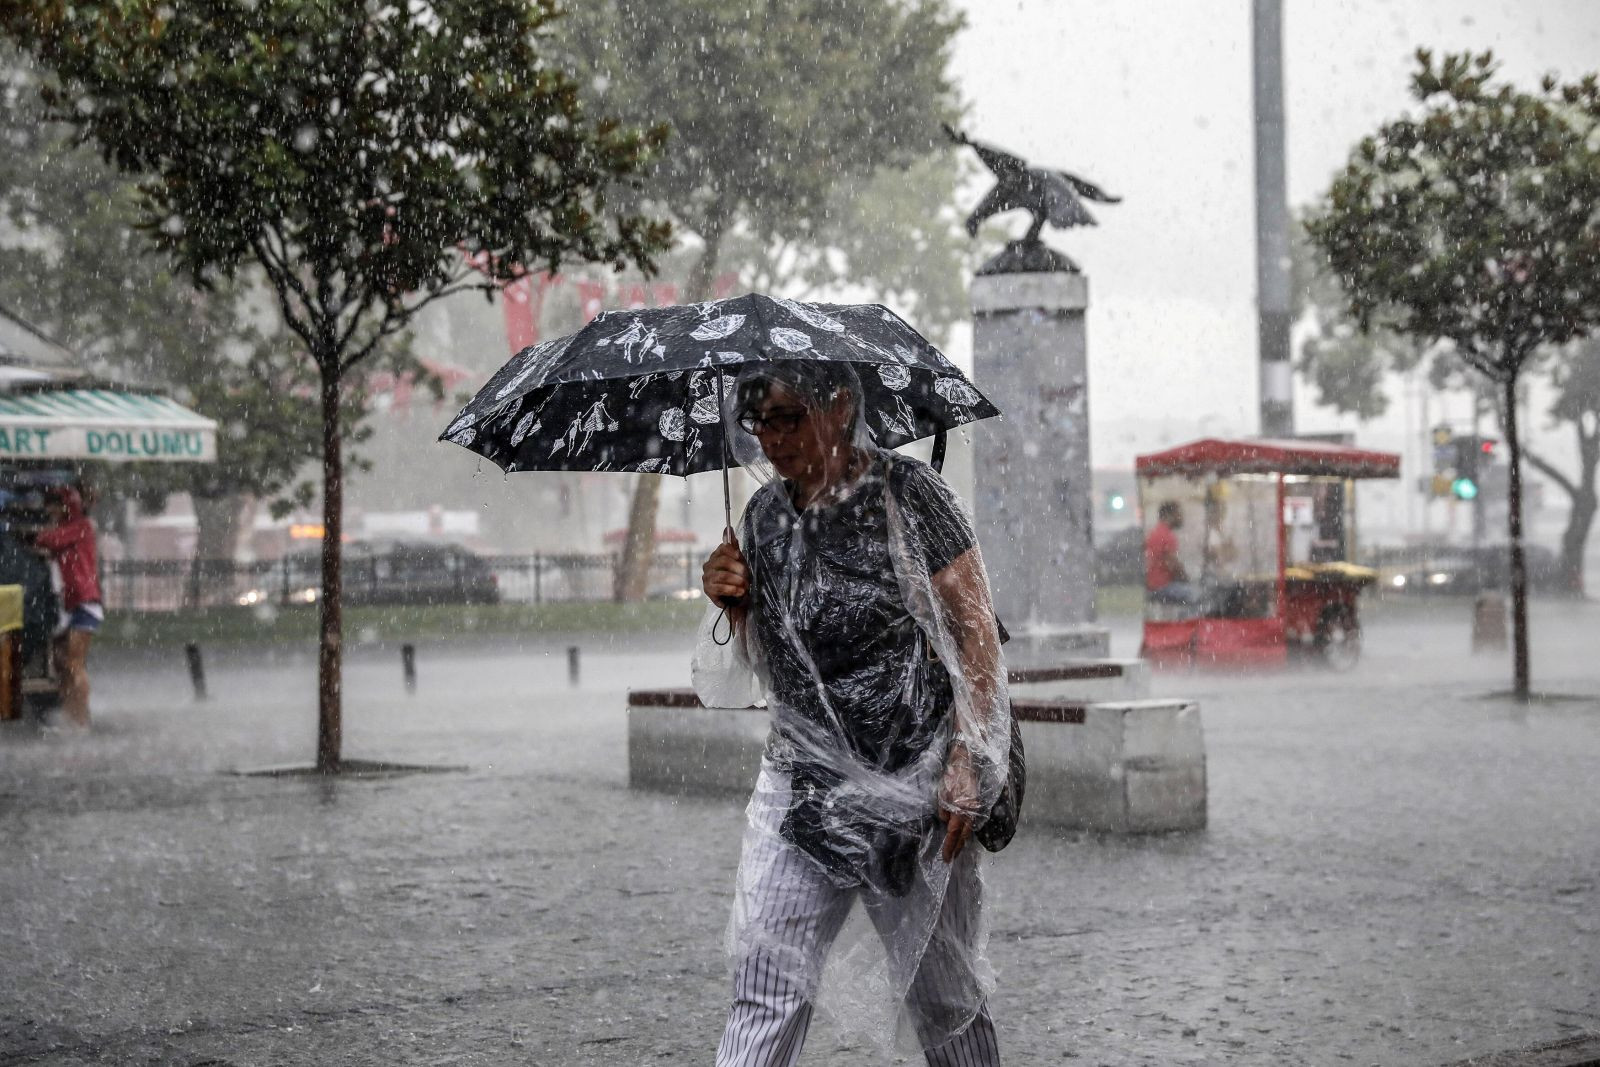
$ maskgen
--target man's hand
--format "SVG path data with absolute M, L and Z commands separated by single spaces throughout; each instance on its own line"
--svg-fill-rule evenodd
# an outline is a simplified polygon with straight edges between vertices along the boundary
M 742 605 L 749 591 L 749 571 L 732 531 L 728 529 L 724 533 L 724 541 L 711 554 L 703 565 L 702 574 L 703 591 L 717 605 L 729 608 Z
M 961 740 L 957 740 L 951 745 L 938 795 L 938 818 L 946 825 L 946 833 L 941 852 L 943 860 L 947 863 L 953 862 L 965 846 L 973 831 L 974 815 L 978 801 L 978 782 L 969 751 Z

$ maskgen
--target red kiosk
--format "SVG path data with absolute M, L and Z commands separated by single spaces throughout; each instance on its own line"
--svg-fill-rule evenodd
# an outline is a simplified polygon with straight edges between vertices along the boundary
M 1142 655 L 1160 667 L 1282 665 L 1293 652 L 1311 653 L 1338 670 L 1353 666 L 1360 656 L 1359 591 L 1374 581 L 1374 571 L 1354 564 L 1354 479 L 1399 477 L 1399 455 L 1313 441 L 1202 439 L 1135 459 L 1146 548 L 1146 589 Z

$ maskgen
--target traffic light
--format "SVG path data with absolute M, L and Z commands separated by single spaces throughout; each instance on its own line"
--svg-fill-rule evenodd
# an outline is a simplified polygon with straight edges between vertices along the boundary
M 1120 491 L 1106 491 L 1105 500 L 1107 509 L 1112 512 L 1122 512 L 1128 507 L 1128 497 Z
M 1450 487 L 1451 492 L 1458 500 L 1471 501 L 1479 496 L 1481 484 L 1481 467 L 1493 463 L 1497 441 L 1493 438 L 1471 435 L 1454 438 L 1453 476 Z

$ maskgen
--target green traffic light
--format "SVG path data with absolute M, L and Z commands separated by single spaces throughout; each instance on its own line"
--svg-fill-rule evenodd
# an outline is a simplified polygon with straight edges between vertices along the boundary
M 1469 478 L 1461 477 L 1454 480 L 1451 485 L 1451 491 L 1458 499 L 1470 501 L 1476 498 L 1479 492 L 1477 483 Z

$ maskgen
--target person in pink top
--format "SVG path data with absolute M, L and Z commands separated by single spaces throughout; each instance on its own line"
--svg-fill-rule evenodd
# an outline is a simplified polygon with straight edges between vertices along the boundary
M 56 561 L 61 571 L 63 610 L 68 617 L 68 627 L 57 643 L 57 655 L 62 678 L 62 707 L 68 723 L 86 729 L 89 724 L 89 684 L 87 670 L 87 657 L 92 638 L 105 618 L 98 578 L 96 536 L 79 491 L 69 486 L 62 486 L 53 491 L 49 506 L 53 525 L 39 532 L 35 542 L 38 549 Z

